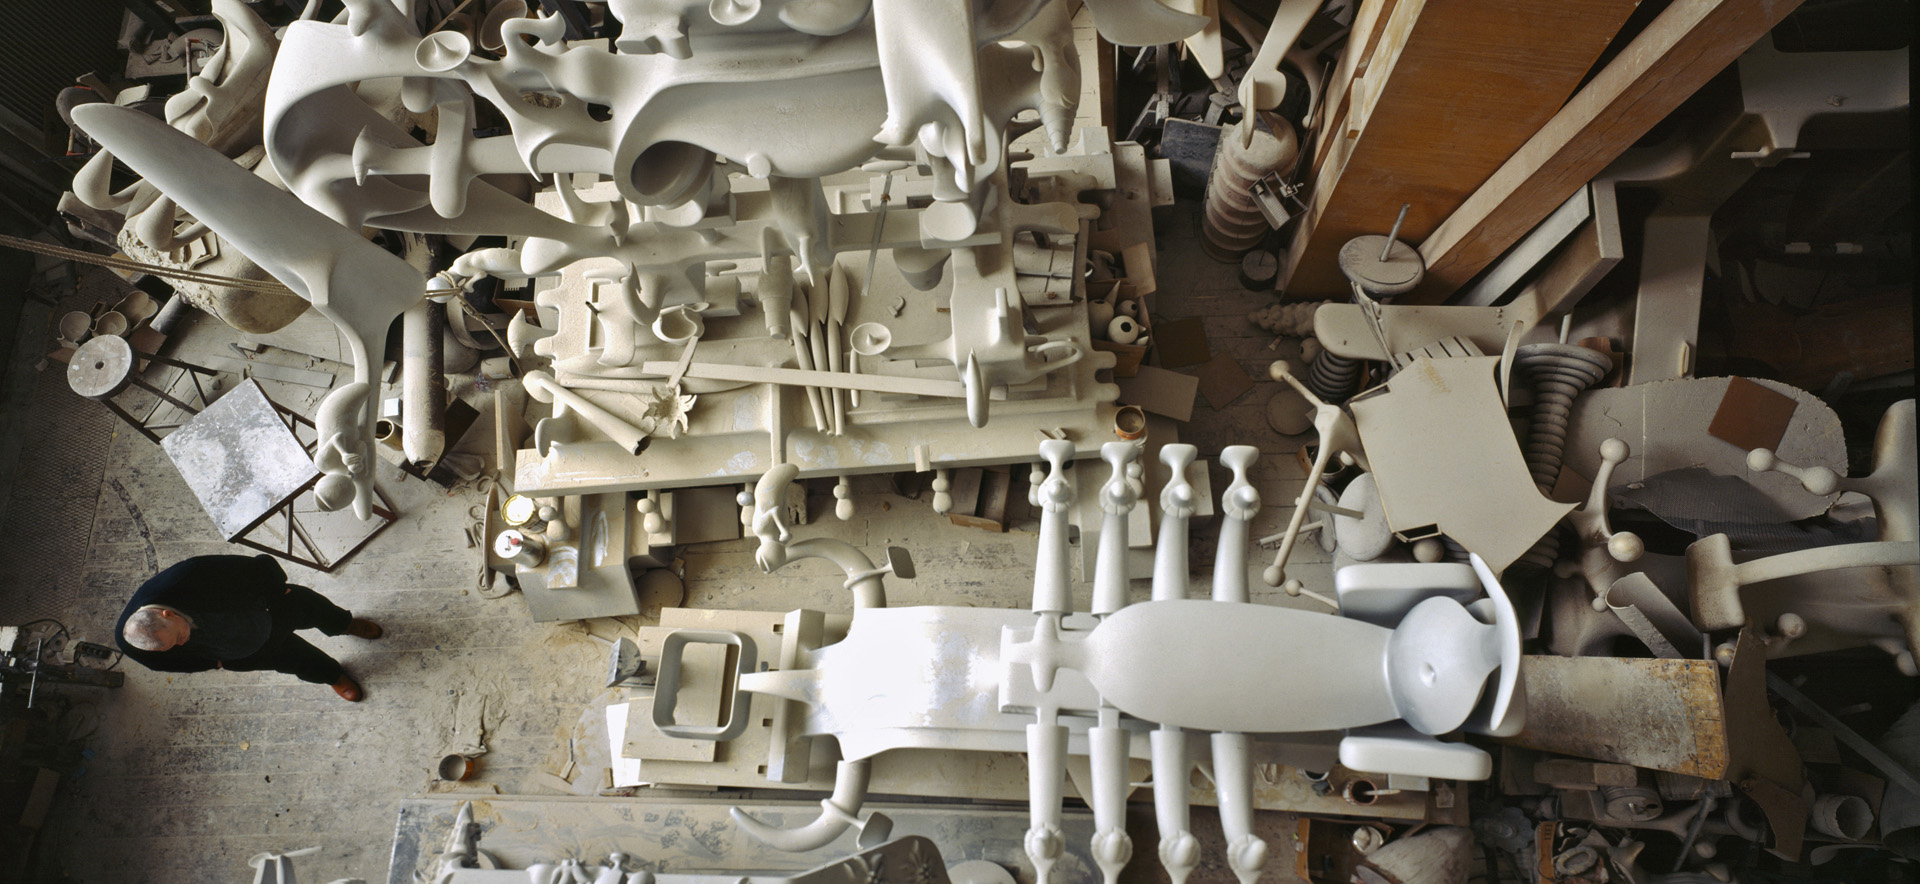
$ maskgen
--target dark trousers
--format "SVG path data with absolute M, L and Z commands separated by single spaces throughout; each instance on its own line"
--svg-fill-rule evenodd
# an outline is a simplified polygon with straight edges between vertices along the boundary
M 274 606 L 272 635 L 261 649 L 243 659 L 222 663 L 223 668 L 233 671 L 274 670 L 294 675 L 304 681 L 325 684 L 335 683 L 346 674 L 341 665 L 327 654 L 295 634 L 294 630 L 316 628 L 330 637 L 345 634 L 350 627 L 352 615 L 312 589 L 290 584 L 284 597 Z

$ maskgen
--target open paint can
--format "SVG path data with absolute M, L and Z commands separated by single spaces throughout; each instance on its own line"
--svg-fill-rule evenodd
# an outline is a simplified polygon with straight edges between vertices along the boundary
M 444 756 L 438 763 L 437 772 L 439 779 L 450 782 L 464 780 L 472 773 L 476 766 L 473 757 L 455 753 Z

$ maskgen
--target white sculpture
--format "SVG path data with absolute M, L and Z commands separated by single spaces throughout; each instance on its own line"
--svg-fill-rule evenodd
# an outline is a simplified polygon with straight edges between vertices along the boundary
M 1092 378 L 1091 338 L 1076 299 L 1028 291 L 1017 279 L 1015 237 L 1073 241 L 1100 212 L 1085 191 L 1117 187 L 1104 137 L 1083 136 L 1085 162 L 1032 164 L 1019 202 L 1009 188 L 1007 143 L 1017 112 L 1036 111 L 1052 154 L 1068 151 L 1080 81 L 1067 4 L 1050 0 L 708 2 L 632 0 L 607 7 L 623 27 L 611 53 L 597 41 L 569 42 L 559 16 L 528 18 L 508 3 L 470 36 L 457 28 L 420 33 L 409 2 L 350 0 L 337 21 L 297 20 L 275 40 L 251 18 L 230 24 L 230 55 L 215 59 L 233 96 L 201 83 L 177 101 L 181 126 L 219 141 L 256 107 L 263 160 L 251 187 L 175 141 L 109 146 L 130 165 L 152 170 L 161 211 L 144 230 L 164 248 L 198 232 L 174 230 L 172 200 L 330 316 L 353 342 L 357 382 L 384 322 L 420 299 L 420 270 L 343 241 L 366 227 L 419 235 L 509 235 L 512 245 L 461 254 L 435 288 L 445 295 L 487 273 L 509 280 L 577 273 L 605 283 L 581 305 L 539 294 L 541 332 L 518 321 L 514 351 L 554 360 L 528 386 L 558 409 L 535 436 L 538 454 L 611 440 L 631 458 L 648 437 L 702 432 L 692 408 L 741 408 L 741 402 L 697 398 L 755 383 L 802 390 L 816 431 L 842 437 L 877 412 L 861 409 L 861 392 L 964 400 L 964 419 L 979 427 L 993 408 L 1036 411 L 1018 400 L 1041 396 L 1088 414 L 1046 418 L 1057 426 L 1098 425 L 1116 393 Z M 944 285 L 946 335 L 929 336 L 874 311 L 875 257 L 884 251 L 915 289 Z M 1091 11 L 1110 40 L 1179 40 L 1206 22 L 1149 0 L 1105 0 Z M 770 333 L 790 335 L 793 354 L 705 346 L 704 323 L 758 306 Z M 338 501 L 363 420 L 322 434 L 344 440 L 328 458 L 327 501 Z M 550 181 L 554 201 L 528 200 L 511 179 L 529 174 Z M 858 203 L 843 176 L 866 163 L 879 186 Z M 507 127 L 500 137 L 475 137 L 482 101 Z M 100 201 L 115 201 L 95 167 L 75 187 Z M 772 414 L 773 463 L 786 462 L 784 418 Z M 918 363 L 935 358 L 953 365 L 951 380 L 925 378 Z M 864 253 L 865 276 L 834 268 L 838 253 Z M 103 124 L 102 143 L 132 138 L 133 125 Z M 410 136 L 407 125 L 431 118 L 431 145 Z M 856 345 L 842 336 L 862 321 L 879 324 Z M 231 189 L 192 193 L 208 177 L 233 181 Z M 342 397 L 328 412 L 336 421 L 353 411 Z M 276 194 L 284 186 L 310 211 Z
M 1067 756 L 1090 755 L 1096 832 L 1091 852 L 1111 882 L 1133 851 L 1123 825 L 1128 758 L 1152 759 L 1156 783 L 1162 862 L 1177 881 L 1199 860 L 1184 806 L 1190 733 L 1209 732 L 1231 866 L 1244 882 L 1257 878 L 1267 851 L 1251 827 L 1252 745 L 1264 735 L 1336 732 L 1340 762 L 1359 771 L 1479 780 L 1491 773 L 1490 757 L 1475 747 L 1431 738 L 1463 728 L 1512 735 L 1522 724 L 1518 622 L 1497 581 L 1483 563 L 1354 566 L 1340 572 L 1342 616 L 1253 604 L 1247 599 L 1245 547 L 1260 497 L 1246 477 L 1257 452 L 1230 447 L 1221 458 L 1236 474 L 1220 505 L 1226 513 L 1211 600 L 1188 599 L 1185 557 L 1193 495 L 1184 473 L 1196 454 L 1191 446 L 1168 445 L 1163 456 L 1176 473 L 1165 488 L 1152 601 L 1127 605 L 1122 523 L 1141 495 L 1134 443 L 1109 443 L 1103 450 L 1114 476 L 1100 492 L 1107 530 L 1097 565 L 1092 616 L 1072 612 L 1065 519 L 1074 494 L 1066 473 L 1072 444 L 1051 439 L 1040 446 L 1049 471 L 1036 492 L 1043 513 L 1032 612 L 941 606 L 887 609 L 880 579 L 898 565 L 877 566 L 844 542 L 792 539 L 778 506 L 797 470 L 788 464 L 765 475 L 753 492 L 757 559 L 768 571 L 805 556 L 827 557 L 841 568 L 854 595 L 855 618 L 845 640 L 823 645 L 819 614 L 790 614 L 776 670 L 740 672 L 737 691 L 781 697 L 767 774 L 777 781 L 816 736 L 835 736 L 842 754 L 834 791 L 818 820 L 787 832 L 736 813 L 740 825 L 778 847 L 810 850 L 857 826 L 867 840 L 887 824 L 860 815 L 872 756 L 900 747 L 1028 753 L 1033 821 L 1025 845 L 1042 880 L 1063 849 L 1059 815 Z M 738 633 L 703 630 L 691 639 L 742 645 L 742 660 L 777 655 Z M 655 724 L 674 734 L 670 700 L 664 719 L 656 701 Z M 1282 669 L 1294 676 L 1276 684 L 1269 674 Z M 664 677 L 657 697 L 676 690 Z
M 315 465 L 324 471 L 322 504 L 342 504 L 345 482 L 353 485 L 352 506 L 362 520 L 371 517 L 374 478 L 364 455 L 373 450 L 377 399 L 369 394 L 389 325 L 405 308 L 422 299 L 425 279 L 420 271 L 348 229 L 336 224 L 192 138 L 136 110 L 108 105 L 86 105 L 74 109 L 76 124 L 165 193 L 175 194 L 179 204 L 307 300 L 339 327 L 350 347 L 354 381 L 331 392 L 317 414 L 316 429 L 322 448 Z

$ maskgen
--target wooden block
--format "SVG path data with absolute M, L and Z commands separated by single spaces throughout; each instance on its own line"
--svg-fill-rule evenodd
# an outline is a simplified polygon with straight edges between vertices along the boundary
M 948 514 L 951 520 L 955 515 L 970 516 L 977 510 L 983 471 L 979 468 L 963 468 L 955 470 L 951 473 L 951 489 L 952 507 Z
M 1347 45 L 1342 51 L 1317 113 L 1320 119 L 1317 131 L 1330 134 L 1316 139 L 1317 147 L 1313 163 L 1315 174 L 1321 168 L 1331 146 L 1339 141 L 1349 109 L 1351 91 L 1367 72 L 1396 4 L 1395 0 L 1362 0 L 1355 14 Z
M 494 455 L 498 481 L 511 493 L 515 462 L 520 441 L 524 436 L 524 419 L 517 408 L 513 407 L 505 393 L 505 388 L 496 386 L 492 391 L 492 398 L 494 421 Z
M 1223 353 L 1212 358 L 1200 368 L 1198 382 L 1200 391 L 1214 411 L 1221 411 L 1253 386 L 1253 381 L 1231 355 Z
M 983 518 L 989 519 L 997 524 L 996 530 L 1005 531 L 1004 527 L 1009 503 L 1012 479 L 1010 468 L 1004 464 L 985 467 L 983 474 L 981 499 L 976 513 Z
M 957 525 L 998 532 L 1006 532 L 1007 514 L 1011 488 L 1011 473 L 1004 464 L 982 468 L 976 491 L 977 506 L 970 512 L 961 512 L 957 498 L 954 511 L 949 514 L 950 521 Z
M 1708 429 L 1710 435 L 1746 450 L 1759 448 L 1776 449 L 1786 434 L 1798 404 L 1796 400 L 1743 378 L 1736 377 L 1731 379 Z
M 1388 15 L 1362 81 L 1346 96 L 1346 124 L 1329 129 L 1324 140 L 1333 143 L 1314 180 L 1313 199 L 1301 219 L 1277 284 L 1292 296 L 1344 296 L 1349 288 L 1336 263 L 1339 249 L 1354 236 L 1387 233 L 1401 204 L 1412 205 L 1399 234 L 1406 242 L 1419 242 L 1449 217 L 1565 104 L 1637 4 L 1636 0 L 1587 0 L 1547 5 L 1518 0 L 1428 0 L 1422 3 L 1397 3 Z M 1561 193 L 1549 210 L 1572 193 Z
M 1205 363 L 1212 358 L 1202 319 L 1197 316 L 1161 322 L 1155 332 L 1155 344 L 1158 350 L 1160 367 L 1175 368 Z
M 1121 389 L 1119 401 L 1124 404 L 1136 405 L 1146 411 L 1184 422 L 1191 419 L 1194 399 L 1199 383 L 1199 378 L 1150 366 L 1141 366 L 1138 374 L 1131 378 L 1118 378 L 1115 382 Z

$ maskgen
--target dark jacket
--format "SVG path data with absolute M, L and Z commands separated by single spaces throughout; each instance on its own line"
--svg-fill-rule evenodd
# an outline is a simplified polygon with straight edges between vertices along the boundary
M 129 644 L 124 637 L 124 625 L 133 613 L 146 605 L 160 605 L 178 610 L 189 617 L 209 613 L 255 611 L 272 611 L 275 603 L 286 595 L 287 578 L 281 566 L 271 556 L 208 555 L 186 559 L 160 572 L 141 586 L 122 612 L 114 628 L 114 638 L 127 657 L 154 671 L 195 672 L 215 668 L 219 661 L 183 646 L 160 652 L 141 650 Z

